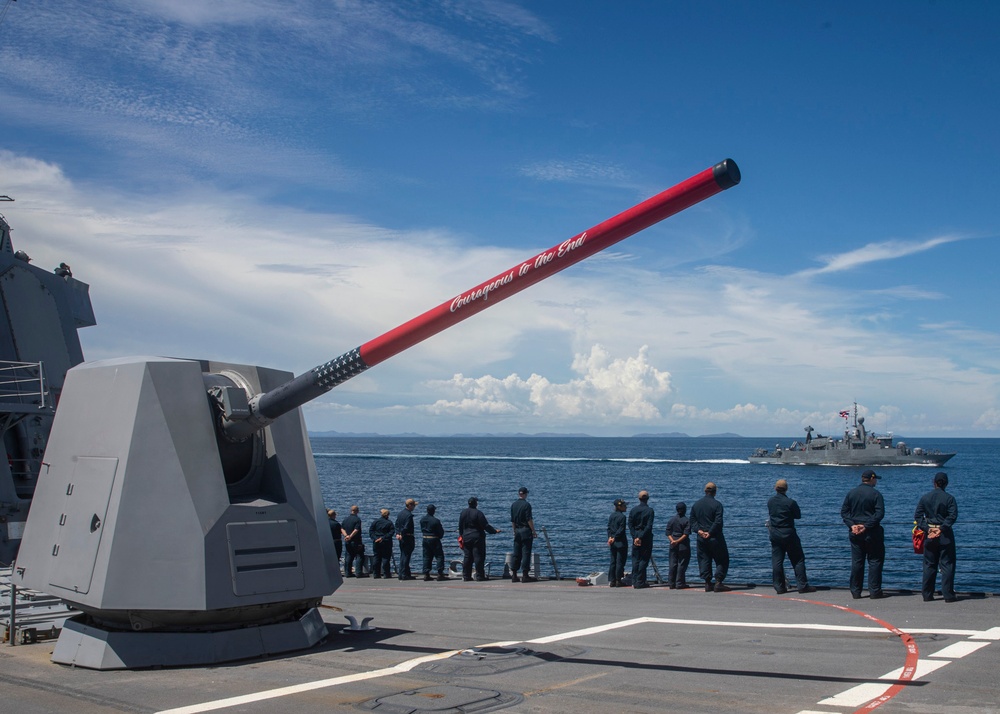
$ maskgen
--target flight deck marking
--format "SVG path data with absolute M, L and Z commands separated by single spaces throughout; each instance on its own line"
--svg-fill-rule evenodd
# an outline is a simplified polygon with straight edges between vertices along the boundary
M 641 624 L 675 624 L 700 626 L 813 630 L 836 632 L 879 633 L 887 629 L 912 643 L 912 636 L 866 613 L 842 606 L 823 602 L 754 594 L 747 596 L 790 600 L 796 602 L 823 605 L 846 612 L 860 615 L 881 625 L 877 627 L 822 625 L 811 623 L 760 623 L 737 621 L 717 621 L 654 617 L 640 617 L 528 640 L 502 641 L 477 646 L 481 647 L 507 647 L 519 644 L 547 644 L 592 635 Z M 389 667 L 269 690 L 160 711 L 156 714 L 196 714 L 278 698 L 315 690 L 343 685 L 405 673 L 422 664 L 449 658 L 469 650 L 465 648 L 417 657 Z M 867 683 L 820 702 L 834 706 L 858 706 L 847 701 L 862 703 L 872 701 L 854 713 L 871 711 L 895 696 L 909 681 L 949 663 L 945 657 L 959 658 L 979 649 L 953 650 L 953 655 L 944 653 L 964 643 L 957 643 L 946 648 L 936 655 L 942 660 L 916 660 L 916 644 L 908 655 L 904 667 L 884 675 L 879 679 L 892 679 L 897 683 L 886 688 L 886 684 L 877 682 Z M 908 633 L 933 633 L 957 635 L 985 641 L 976 644 L 983 646 L 1000 638 L 1000 627 L 985 631 L 969 630 L 943 630 L 912 628 Z M 863 699 L 859 699 L 863 687 L 873 694 Z M 845 696 L 858 689 L 854 697 Z M 811 710 L 804 710 L 799 714 L 808 714 Z
M 1000 638 L 1000 628 L 995 627 L 985 631 L 911 629 L 905 632 L 886 622 L 867 613 L 848 607 L 824 602 L 751 593 L 738 593 L 746 596 L 825 606 L 858 615 L 875 622 L 899 637 L 906 647 L 907 655 L 905 665 L 879 677 L 879 680 L 888 680 L 896 683 L 888 687 L 877 682 L 863 683 L 817 703 L 822 706 L 859 707 L 854 714 L 873 711 L 894 697 L 909 683 L 927 675 L 945 666 L 955 659 L 959 659 L 975 652 Z M 917 633 L 958 635 L 968 637 L 967 641 L 955 643 L 927 656 L 936 659 L 920 659 L 918 648 L 911 635 Z M 805 710 L 798 714 L 823 714 Z
M 423 663 L 449 658 L 462 652 L 462 649 L 449 651 L 415 658 L 390 667 L 348 675 L 270 690 L 161 711 L 157 714 L 194 714 L 272 699 L 309 691 L 378 678 L 406 672 Z
M 938 652 L 928 655 L 929 657 L 958 659 L 989 645 L 988 641 L 981 641 L 977 642 L 971 641 L 953 643 Z
M 956 659 L 960 659 L 979 650 L 988 645 L 991 641 L 974 641 L 985 633 L 969 634 L 969 640 L 948 645 L 941 650 L 927 656 L 936 659 L 918 659 L 910 681 L 915 681 L 945 666 Z M 843 707 L 856 707 L 872 699 L 874 701 L 856 711 L 863 712 L 873 710 L 891 698 L 884 685 L 872 682 L 854 687 L 829 698 L 819 701 L 819 705 Z M 898 668 L 878 678 L 882 680 L 894 680 L 898 682 L 905 668 Z M 817 712 L 805 709 L 797 714 L 829 714 L 826 712 Z M 921 630 L 910 630 L 911 634 Z
M 1000 640 L 1000 627 L 994 627 L 989 630 L 972 635 L 972 639 L 980 640 L 980 639 L 993 641 Z

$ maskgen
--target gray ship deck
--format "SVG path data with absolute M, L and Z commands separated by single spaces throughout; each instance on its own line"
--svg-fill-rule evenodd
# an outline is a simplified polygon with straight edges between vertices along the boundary
M 958 603 L 923 602 L 917 593 L 894 593 L 885 601 L 853 600 L 845 589 L 776 597 L 770 587 L 735 587 L 731 593 L 709 594 L 697 589 L 674 591 L 655 586 L 647 590 L 581 587 L 570 581 L 512 584 L 501 579 L 480 583 L 379 580 L 349 580 L 323 607 L 331 636 L 316 648 L 292 655 L 207 668 L 101 672 L 50 664 L 51 642 L 0 648 L 1 711 L 29 714 L 37 712 L 240 712 L 270 714 L 275 711 L 478 712 L 504 710 L 515 712 L 848 712 L 876 710 L 882 712 L 997 712 L 1000 700 L 1000 598 L 960 596 Z M 375 631 L 344 633 L 346 615 L 374 618 Z

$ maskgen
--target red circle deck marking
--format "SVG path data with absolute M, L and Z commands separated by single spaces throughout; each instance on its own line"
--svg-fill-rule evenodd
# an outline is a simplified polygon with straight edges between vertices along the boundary
M 751 593 L 733 593 L 739 595 L 769 599 L 780 599 L 786 601 L 807 604 L 819 605 L 836 609 L 859 616 L 876 623 L 900 638 L 907 652 L 902 671 L 896 683 L 892 685 L 880 696 L 870 701 L 860 708 L 855 710 L 853 714 L 860 714 L 873 711 L 896 696 L 915 675 L 919 652 L 917 644 L 910 635 L 891 624 L 872 615 L 849 607 L 818 601 Z

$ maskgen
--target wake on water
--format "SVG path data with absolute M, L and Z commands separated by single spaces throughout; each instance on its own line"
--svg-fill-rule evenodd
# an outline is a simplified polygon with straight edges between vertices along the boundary
M 683 459 L 604 457 L 567 457 L 521 456 L 465 455 L 392 454 L 350 453 L 314 453 L 314 457 L 336 459 L 343 458 L 358 459 L 405 460 L 485 461 L 543 462 L 608 463 L 632 463 L 655 464 L 661 463 L 692 464 L 750 464 L 746 459 Z

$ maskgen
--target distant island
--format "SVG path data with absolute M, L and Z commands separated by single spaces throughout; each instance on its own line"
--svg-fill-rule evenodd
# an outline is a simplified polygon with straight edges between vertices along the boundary
M 739 434 L 731 433 L 708 434 L 692 437 L 686 433 L 674 432 L 666 433 L 644 433 L 636 434 L 631 438 L 743 438 Z
M 459 433 L 431 436 L 411 432 L 391 434 L 384 434 L 372 432 L 349 432 L 327 431 L 317 432 L 309 431 L 308 436 L 315 438 L 743 438 L 739 434 L 729 433 L 709 434 L 693 437 L 685 433 L 677 432 L 641 433 L 623 437 L 597 437 L 584 433 L 559 433 L 549 432 L 527 433 L 516 432 L 486 433 Z

